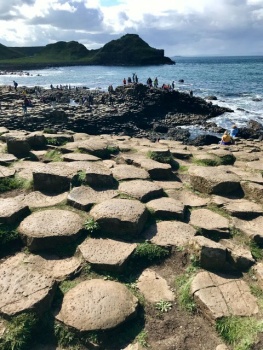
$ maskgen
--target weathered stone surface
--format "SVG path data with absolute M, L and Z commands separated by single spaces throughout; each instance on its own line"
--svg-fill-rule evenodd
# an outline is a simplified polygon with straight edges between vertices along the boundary
M 261 262 L 256 263 L 253 267 L 253 271 L 261 288 L 263 288 L 263 263 Z
M 41 274 L 29 265 L 23 264 L 23 260 L 26 254 L 20 253 L 8 259 L 0 265 L 0 313 L 10 316 L 29 310 L 35 310 L 38 312 L 43 312 L 48 310 L 53 297 L 53 293 L 55 289 L 55 281 L 50 277 Z
M 31 148 L 25 136 L 21 136 L 9 135 L 6 137 L 7 147 L 7 151 L 12 154 L 19 158 L 22 158 L 28 156 L 31 149 Z
M 0 222 L 5 223 L 12 224 L 20 221 L 25 217 L 30 214 L 30 211 L 28 205 L 24 203 L 20 200 L 20 197 L 16 197 L 12 198 L 1 198 L 0 201 Z
M 41 208 L 58 205 L 61 204 L 66 201 L 68 193 L 68 192 L 63 193 L 58 195 L 46 195 L 38 191 L 33 191 L 23 197 L 22 202 L 32 208 Z
M 185 206 L 195 207 L 199 207 L 204 206 L 208 204 L 210 200 L 210 198 L 206 197 L 206 198 L 198 196 L 198 195 L 192 192 L 185 190 L 177 191 L 173 190 L 169 190 L 165 192 L 169 195 L 168 196 L 182 202 Z
M 217 346 L 216 349 L 217 350 L 229 350 L 229 349 L 225 344 L 221 344 Z
M 82 151 L 98 157 L 103 158 L 108 157 L 109 154 L 108 149 L 108 143 L 105 141 L 103 140 L 94 139 L 90 140 L 84 140 L 79 142 L 78 145 L 78 149 Z
M 165 190 L 177 190 L 182 188 L 183 187 L 183 183 L 178 181 L 154 181 L 154 183 L 161 187 Z
M 138 235 L 142 230 L 146 222 L 147 218 L 147 212 L 146 208 L 143 204 L 138 201 L 134 200 L 122 199 L 112 199 L 103 202 L 94 206 L 90 212 L 90 214 L 98 223 L 103 233 L 112 234 L 120 236 L 133 235 Z
M 253 182 L 241 181 L 241 185 L 242 189 L 244 192 L 246 197 L 257 202 L 258 203 L 263 204 L 263 185 L 261 184 L 255 183 Z
M 227 171 L 223 167 L 191 167 L 189 170 L 190 178 L 190 182 L 194 189 L 200 192 L 210 194 L 218 194 L 222 195 L 230 193 L 236 191 L 240 189 L 240 180 L 238 176 L 231 172 Z
M 18 232 L 20 233 L 26 244 L 31 251 L 36 251 L 40 250 L 53 249 L 58 245 L 66 244 L 75 241 L 81 232 L 83 225 L 83 219 L 78 214 L 68 210 L 63 210 L 55 209 L 53 210 L 46 210 L 35 212 L 22 221 L 18 228 Z
M 15 169 L 9 167 L 1 166 L 0 164 L 0 179 L 11 177 L 13 177 L 15 174 Z
M 46 137 L 44 136 L 42 132 L 36 131 L 37 132 L 33 132 L 27 135 L 26 134 L 26 139 L 32 149 L 37 150 L 42 150 L 46 149 L 47 141 Z
M 75 256 L 68 258 L 60 258 L 54 255 L 41 255 L 27 254 L 23 259 L 23 264 L 31 267 L 34 271 L 38 271 L 41 275 L 45 275 L 51 277 L 55 280 L 60 281 L 64 280 L 69 277 L 73 276 L 80 271 L 81 267 L 82 260 L 80 256 Z
M 190 219 L 189 223 L 194 226 L 199 228 L 208 234 L 215 234 L 213 233 L 220 234 L 221 236 L 228 237 L 229 235 L 229 220 L 219 214 L 207 209 L 196 209 L 191 212 Z
M 177 221 L 162 221 L 150 226 L 143 234 L 146 239 L 157 245 L 164 246 L 174 246 L 181 247 L 186 246 L 191 238 L 196 235 L 196 230 L 190 225 Z
M 164 195 L 164 192 L 162 188 L 156 184 L 150 181 L 142 180 L 130 180 L 132 181 L 128 181 L 120 183 L 119 188 L 118 187 L 119 192 L 123 193 L 139 200 L 143 202 L 146 202 L 152 199 L 160 197 Z
M 173 176 L 172 170 L 170 164 L 161 163 L 150 159 L 145 159 L 140 162 L 141 167 L 147 170 L 152 180 L 168 180 L 172 178 Z
M 149 179 L 149 173 L 144 169 L 139 168 L 131 165 L 127 165 L 123 164 L 124 165 L 117 165 L 113 168 L 112 169 L 113 177 L 119 181 L 127 180 L 142 179 L 142 180 Z
M 71 190 L 67 198 L 68 204 L 72 205 L 72 206 L 81 210 L 88 211 L 89 211 L 92 206 L 97 203 L 100 203 L 106 200 L 111 199 L 117 196 L 118 192 L 114 190 L 95 190 L 90 187 L 86 186 L 79 186 L 81 187 L 76 187 Z
M 137 286 L 141 292 L 144 296 L 146 300 L 152 303 L 155 303 L 161 300 L 168 301 L 174 301 L 175 296 L 171 289 L 164 278 L 163 278 L 153 270 L 149 269 L 147 269 L 143 271 L 143 272 L 140 276 L 137 283 Z
M 19 177 L 20 178 L 31 181 L 32 179 L 33 181 L 33 172 L 36 172 L 45 170 L 47 165 L 40 162 L 24 161 L 16 162 L 13 164 L 11 169 L 15 170 L 17 174 Z
M 197 236 L 192 238 L 189 244 L 190 249 L 199 262 L 201 267 L 205 269 L 212 270 L 218 270 L 216 271 L 222 270 L 226 267 L 227 255 L 227 251 L 225 247 L 219 243 L 213 241 L 202 236 Z
M 101 160 L 100 158 L 89 154 L 83 153 L 69 153 L 64 155 L 63 154 L 62 159 L 65 161 L 71 162 L 74 161 L 97 161 Z
M 18 160 L 17 157 L 16 157 L 12 154 L 4 153 L 0 153 L 0 164 L 3 165 L 7 165 L 12 163 Z
M 223 206 L 226 211 L 233 216 L 238 217 L 242 219 L 250 219 L 254 217 L 254 218 L 258 216 L 263 214 L 262 207 L 262 206 L 253 202 L 243 199 L 237 199 L 235 200 L 230 200 L 226 203 Z
M 151 211 L 159 218 L 164 219 L 162 220 L 169 219 L 173 219 L 182 220 L 184 219 L 185 207 L 183 203 L 172 198 L 164 197 L 156 199 L 149 201 L 146 205 L 146 207 Z
M 262 160 L 257 160 L 259 161 L 254 161 L 246 163 L 246 166 L 249 168 L 253 170 L 262 171 L 263 171 L 263 164 Z
M 253 240 L 258 243 L 261 244 L 263 243 L 263 234 L 262 230 L 263 224 L 263 217 L 261 216 L 257 218 L 252 220 L 247 221 L 236 218 L 233 218 L 233 224 L 235 228 L 239 230 L 246 235 L 249 239 Z
M 222 317 L 235 316 L 251 316 L 258 313 L 258 308 L 256 298 L 251 294 L 249 286 L 242 280 L 228 275 L 218 275 L 205 271 L 197 274 L 194 279 L 191 286 L 191 291 L 195 300 L 206 316 L 212 321 Z
M 67 325 L 72 327 L 80 331 L 100 330 L 111 329 L 136 316 L 138 301 L 125 286 L 117 282 L 96 279 L 82 282 L 68 292 L 64 297 L 61 310 L 60 311 L 56 318 Z
M 249 269 L 255 262 L 255 261 L 249 249 L 244 247 L 243 246 L 234 244 L 231 240 L 227 239 L 222 239 L 221 241 L 220 239 L 220 244 L 227 248 L 228 254 L 228 260 L 238 269 L 242 271 Z
M 93 266 L 100 269 L 114 271 L 122 271 L 124 268 L 127 261 L 135 249 L 138 244 L 131 244 L 114 240 L 108 239 L 94 239 L 88 238 L 78 247 L 84 259 Z

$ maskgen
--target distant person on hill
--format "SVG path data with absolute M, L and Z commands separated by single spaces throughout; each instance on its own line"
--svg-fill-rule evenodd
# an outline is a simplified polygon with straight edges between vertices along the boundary
M 132 80 L 131 81 L 131 77 L 128 77 L 128 84 L 131 84 Z
M 157 76 L 154 80 L 154 87 L 157 88 L 158 88 L 158 80 Z
M 136 74 L 135 75 L 135 81 L 136 85 L 138 82 L 138 78 Z
M 171 85 L 172 89 L 173 91 L 175 87 L 175 82 L 173 80 Z
M 124 77 L 123 82 L 124 87 L 126 84 L 126 79 Z
M 15 90 L 16 91 L 17 91 L 18 83 L 15 81 L 13 81 L 14 86 Z
M 193 97 L 193 91 L 191 89 L 189 93 L 190 97 Z
M 220 142 L 221 145 L 231 145 L 232 143 L 232 138 L 228 132 L 229 131 L 225 131 Z

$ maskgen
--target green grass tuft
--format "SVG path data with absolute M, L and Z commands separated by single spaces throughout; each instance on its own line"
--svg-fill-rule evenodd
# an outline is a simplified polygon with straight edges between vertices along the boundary
M 7 327 L 3 335 L 0 339 L 0 350 L 25 350 L 29 348 L 29 345 L 32 339 L 33 332 L 37 326 L 38 320 L 37 316 L 32 313 L 23 313 L 19 315 L 14 317 L 13 317 L 7 325 Z
M 1 178 L 0 181 L 0 193 L 2 193 L 16 189 L 20 189 L 24 188 L 27 189 L 32 186 L 32 183 L 29 182 L 23 179 L 16 177 L 10 177 L 6 178 Z
M 91 234 L 95 233 L 100 229 L 99 224 L 92 218 L 90 218 L 86 220 L 84 224 L 84 228 Z
M 161 300 L 155 304 L 155 307 L 158 311 L 163 312 L 161 313 L 167 312 L 172 309 L 172 303 L 168 301 L 162 300 Z
M 196 311 L 196 305 L 194 301 L 193 297 L 190 292 L 191 284 L 193 280 L 195 274 L 198 268 L 192 265 L 190 265 L 186 270 L 184 274 L 181 275 L 176 278 L 175 283 L 177 291 L 178 300 L 180 307 L 184 310 L 188 312 L 193 313 Z
M 259 260 L 263 259 L 263 249 L 261 249 L 255 241 L 250 241 L 249 245 L 250 249 L 252 255 L 255 260 Z
M 259 321 L 252 317 L 242 317 L 232 316 L 230 317 L 225 317 L 221 319 L 216 321 L 216 330 L 225 341 L 229 344 L 233 346 L 233 350 L 249 350 L 256 340 L 258 333 L 263 331 L 263 322 Z
M 57 150 L 51 150 L 49 151 L 45 154 L 44 159 L 46 161 L 54 162 L 58 162 L 62 161 L 61 154 L 62 153 Z
M 135 260 L 140 259 L 138 260 L 142 260 L 146 262 L 154 262 L 159 261 L 169 256 L 170 254 L 169 250 L 165 248 L 146 242 L 142 243 L 140 243 L 136 248 L 134 254 L 134 256 Z

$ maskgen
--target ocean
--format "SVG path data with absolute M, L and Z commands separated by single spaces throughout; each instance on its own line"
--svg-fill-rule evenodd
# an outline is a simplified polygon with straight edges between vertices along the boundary
M 218 125 L 228 129 L 234 123 L 239 127 L 246 126 L 248 119 L 253 119 L 263 124 L 263 57 L 254 56 L 252 57 L 175 57 L 176 65 L 130 67 L 81 66 L 54 68 L 49 68 L 29 71 L 29 76 L 15 74 L 5 75 L 0 75 L 0 85 L 13 85 L 13 79 L 21 86 L 41 86 L 45 88 L 49 88 L 51 83 L 55 86 L 59 85 L 84 86 L 90 89 L 97 89 L 105 91 L 111 83 L 114 88 L 122 84 L 123 78 L 132 77 L 133 72 L 137 74 L 140 83 L 146 84 L 147 79 L 157 77 L 159 82 L 159 87 L 163 84 L 171 84 L 174 80 L 176 89 L 180 91 L 188 91 L 192 90 L 195 96 L 206 97 L 214 94 L 218 100 L 213 103 L 233 109 L 235 113 L 226 113 L 218 117 L 213 119 Z M 184 80 L 184 83 L 179 83 L 180 78 Z

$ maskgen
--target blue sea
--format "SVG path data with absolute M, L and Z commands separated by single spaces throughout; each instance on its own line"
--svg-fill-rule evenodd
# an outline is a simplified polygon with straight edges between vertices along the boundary
M 211 95 L 217 96 L 218 100 L 213 102 L 221 106 L 229 107 L 234 110 L 234 113 L 226 113 L 212 120 L 220 126 L 228 129 L 234 122 L 238 127 L 245 126 L 249 119 L 253 119 L 263 123 L 263 57 L 255 56 L 251 57 L 175 57 L 176 65 L 132 67 L 78 66 L 72 67 L 50 68 L 28 71 L 30 76 L 18 75 L 20 74 L 0 75 L 0 85 L 13 85 L 13 80 L 16 80 L 20 86 L 41 86 L 45 88 L 49 88 L 50 84 L 57 85 L 85 86 L 90 89 L 106 90 L 111 83 L 115 87 L 122 84 L 123 78 L 132 77 L 132 73 L 136 73 L 140 82 L 145 84 L 149 76 L 153 79 L 157 76 L 160 87 L 163 83 L 170 84 L 175 80 L 175 88 L 181 91 L 193 91 L 195 96 L 205 97 Z M 180 78 L 184 80 L 184 83 L 179 83 Z

